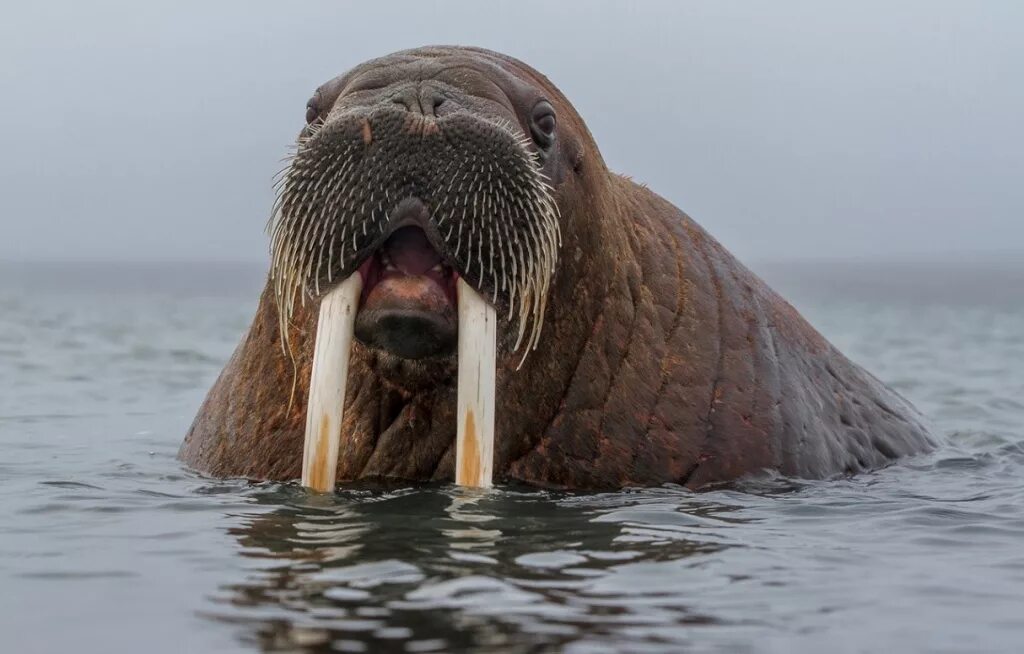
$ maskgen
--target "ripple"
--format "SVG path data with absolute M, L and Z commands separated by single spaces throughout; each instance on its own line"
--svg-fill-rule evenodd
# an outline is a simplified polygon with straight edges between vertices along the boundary
M 317 573 L 314 578 L 318 582 L 343 583 L 360 588 L 372 588 L 382 584 L 393 583 L 415 583 L 423 579 L 424 575 L 413 565 L 397 560 L 387 560 L 344 567 L 330 568 Z
M 71 481 L 42 481 L 38 483 L 41 485 L 67 489 L 77 490 L 81 489 L 103 491 L 102 487 L 81 482 Z
M 515 559 L 516 563 L 522 566 L 534 568 L 545 568 L 560 569 L 586 562 L 587 558 L 585 556 L 569 551 L 555 551 L 553 552 L 541 552 L 521 555 Z
M 89 580 L 102 579 L 117 579 L 138 577 L 137 573 L 116 570 L 102 571 L 46 570 L 48 571 L 41 571 L 16 573 L 16 576 L 27 579 L 59 581 Z

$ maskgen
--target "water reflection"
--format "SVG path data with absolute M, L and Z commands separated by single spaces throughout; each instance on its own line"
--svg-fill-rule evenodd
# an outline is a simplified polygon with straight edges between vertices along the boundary
M 275 507 L 270 511 L 244 515 L 229 531 L 237 540 L 241 555 L 258 563 L 243 582 L 224 586 L 216 599 L 226 610 L 211 612 L 211 617 L 243 627 L 242 637 L 268 651 L 376 651 L 400 646 L 407 651 L 445 651 L 472 646 L 518 651 L 569 643 L 586 633 L 598 645 L 601 637 L 657 625 L 662 628 L 710 621 L 689 609 L 678 577 L 666 580 L 659 571 L 659 560 L 695 566 L 700 556 L 728 546 L 718 531 L 742 519 L 729 505 L 708 502 L 681 489 L 662 489 L 633 494 L 579 495 L 523 489 L 507 489 L 479 492 L 447 487 L 390 490 L 349 489 L 332 496 L 309 496 L 300 489 L 279 486 L 257 492 L 256 503 Z

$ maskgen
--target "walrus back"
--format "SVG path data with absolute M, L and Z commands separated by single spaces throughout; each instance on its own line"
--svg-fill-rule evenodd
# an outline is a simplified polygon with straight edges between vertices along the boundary
M 796 309 L 736 259 L 682 211 L 647 189 L 633 184 L 654 229 L 664 229 L 665 255 L 681 257 L 684 271 L 681 294 L 690 298 L 694 306 L 680 309 L 679 321 L 702 333 L 703 348 L 696 350 L 684 342 L 687 329 L 677 327 L 676 350 L 698 360 L 698 364 L 712 372 L 705 421 L 706 435 L 698 456 L 699 463 L 685 481 L 692 487 L 732 479 L 757 468 L 772 468 L 788 475 L 817 478 L 876 469 L 897 458 L 935 447 L 919 413 L 909 402 L 841 353 L 807 322 Z

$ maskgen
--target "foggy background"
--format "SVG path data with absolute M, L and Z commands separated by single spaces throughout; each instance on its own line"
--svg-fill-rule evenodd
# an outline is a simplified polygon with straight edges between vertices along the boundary
M 542 71 L 571 98 L 594 134 L 610 167 L 648 184 L 694 217 L 744 260 L 1010 258 L 1024 251 L 1024 3 L 1018 2 L 664 2 L 287 2 L 62 1 L 6 4 L 0 30 L 0 260 L 261 262 L 267 258 L 266 222 L 272 199 L 271 179 L 303 120 L 306 100 L 318 84 L 369 58 L 424 44 L 471 44 L 508 52 Z

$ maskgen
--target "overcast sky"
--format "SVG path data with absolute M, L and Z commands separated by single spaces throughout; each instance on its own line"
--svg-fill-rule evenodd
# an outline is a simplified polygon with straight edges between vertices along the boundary
M 792 2 L 451 2 L 234 2 L 41 0 L 5 4 L 0 32 L 0 259 L 137 260 L 261 260 L 267 257 L 266 221 L 271 201 L 271 177 L 303 120 L 305 103 L 315 86 L 366 59 L 418 45 L 445 43 L 481 45 L 517 56 L 550 76 L 587 120 L 610 167 L 648 184 L 694 217 L 738 255 L 750 259 L 925 256 L 1024 252 L 1024 1 Z

